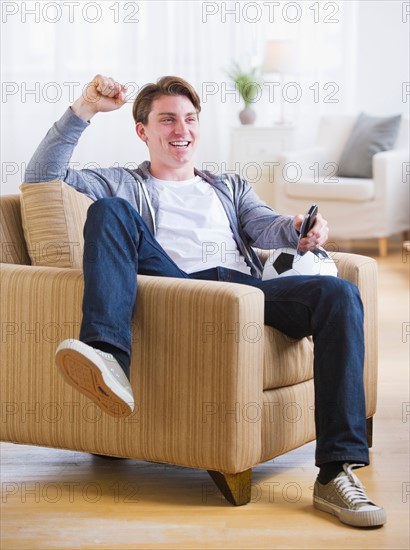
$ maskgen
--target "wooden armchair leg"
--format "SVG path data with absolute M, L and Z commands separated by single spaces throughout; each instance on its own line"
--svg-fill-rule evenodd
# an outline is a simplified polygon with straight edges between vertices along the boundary
M 369 417 L 366 421 L 367 439 L 368 447 L 371 448 L 373 444 L 373 417 Z
M 208 470 L 209 474 L 218 488 L 230 503 L 238 506 L 246 504 L 250 501 L 251 495 L 251 484 L 252 470 L 250 469 L 243 472 L 235 474 L 225 474 L 220 472 Z
M 386 257 L 388 252 L 388 238 L 384 237 L 383 238 L 379 238 L 378 240 L 379 256 L 382 257 Z

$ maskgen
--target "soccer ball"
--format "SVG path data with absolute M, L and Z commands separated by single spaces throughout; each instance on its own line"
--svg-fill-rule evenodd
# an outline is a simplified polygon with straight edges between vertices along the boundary
M 265 264 L 262 279 L 266 280 L 278 277 L 300 275 L 324 275 L 337 276 L 337 269 L 335 263 L 323 247 L 316 250 L 298 254 L 296 249 L 288 248 L 279 248 L 272 252 Z

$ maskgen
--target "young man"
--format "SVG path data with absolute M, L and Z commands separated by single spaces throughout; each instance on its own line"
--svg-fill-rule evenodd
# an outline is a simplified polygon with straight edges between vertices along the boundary
M 85 226 L 83 319 L 79 339 L 62 341 L 56 352 L 56 363 L 67 382 L 92 399 L 108 414 L 125 417 L 133 411 L 134 401 L 129 379 L 131 347 L 130 325 L 136 301 L 137 274 L 226 281 L 258 287 L 265 293 L 265 323 L 295 338 L 313 335 L 314 345 L 315 418 L 317 439 L 316 462 L 320 470 L 314 489 L 314 506 L 336 515 L 345 523 L 360 527 L 381 525 L 387 521 L 384 510 L 370 501 L 352 468 L 369 464 L 363 380 L 364 340 L 363 331 L 363 308 L 357 288 L 349 282 L 333 277 L 289 277 L 261 281 L 262 266 L 252 247 L 266 249 L 290 246 L 306 251 L 320 247 L 328 238 L 327 222 L 319 215 L 307 238 L 298 239 L 303 217 L 280 216 L 258 199 L 247 181 L 236 175 L 215 176 L 195 169 L 193 157 L 199 138 L 200 99 L 194 89 L 181 78 L 165 77 L 142 88 L 135 101 L 133 109 L 137 134 L 147 145 L 150 159 L 135 170 L 116 168 L 77 171 L 68 167 L 72 153 L 81 135 L 96 113 L 119 109 L 125 102 L 125 87 L 108 78 L 97 74 L 85 92 L 50 130 L 29 163 L 26 174 L 26 182 L 61 179 L 95 200 L 89 209 Z M 204 244 L 210 242 L 219 254 L 203 254 Z

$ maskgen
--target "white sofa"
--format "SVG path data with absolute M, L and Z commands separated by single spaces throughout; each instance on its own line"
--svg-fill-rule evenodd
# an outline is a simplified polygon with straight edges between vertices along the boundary
M 387 237 L 399 233 L 407 233 L 409 229 L 409 119 L 402 119 L 396 144 L 392 150 L 376 153 L 372 159 L 373 179 L 338 177 L 337 172 L 340 158 L 357 117 L 345 115 L 322 116 L 315 146 L 309 149 L 284 152 L 278 158 L 279 163 L 275 170 L 275 209 L 280 212 L 292 214 L 305 212 L 311 203 L 316 202 L 319 206 L 319 210 L 329 222 L 331 239 L 338 250 L 338 239 L 348 240 L 377 238 L 379 242 L 379 254 L 384 257 L 387 253 Z

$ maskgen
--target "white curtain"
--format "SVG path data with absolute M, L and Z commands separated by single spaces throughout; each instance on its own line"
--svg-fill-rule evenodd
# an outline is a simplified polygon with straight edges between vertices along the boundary
M 25 166 L 46 131 L 82 91 L 83 86 L 97 73 L 108 74 L 129 87 L 129 102 L 121 111 L 97 116 L 82 138 L 73 158 L 74 166 L 81 167 L 90 163 L 98 165 L 137 164 L 147 158 L 146 147 L 136 138 L 131 112 L 133 99 L 139 87 L 166 74 L 180 75 L 192 83 L 201 95 L 203 107 L 200 119 L 202 138 L 196 165 L 212 162 L 223 169 L 229 165 L 230 128 L 239 125 L 238 114 L 242 107 L 238 94 L 229 93 L 233 88 L 225 73 L 234 59 L 246 68 L 261 64 L 266 40 L 276 38 L 296 39 L 302 60 L 303 73 L 287 76 L 301 87 L 302 95 L 298 102 L 286 104 L 287 112 L 305 132 L 322 112 L 348 110 L 353 106 L 354 75 L 353 50 L 356 2 L 259 2 L 143 1 L 48 1 L 2 2 L 2 194 L 16 192 L 23 178 Z M 277 110 L 277 102 L 272 103 L 262 81 L 268 77 L 262 75 L 261 96 L 254 106 L 257 112 L 257 125 L 271 125 Z M 349 86 L 342 86 L 348 78 Z

